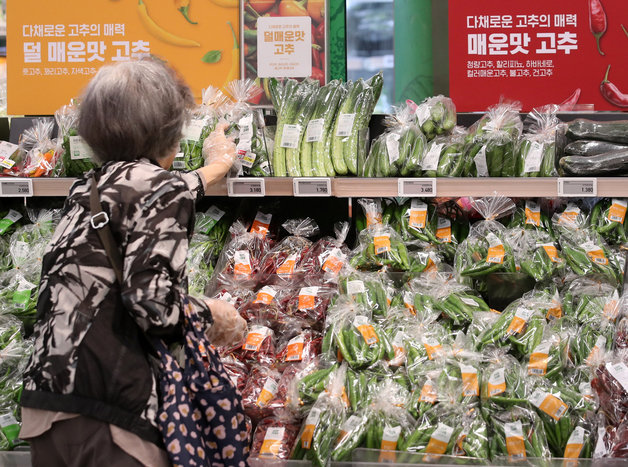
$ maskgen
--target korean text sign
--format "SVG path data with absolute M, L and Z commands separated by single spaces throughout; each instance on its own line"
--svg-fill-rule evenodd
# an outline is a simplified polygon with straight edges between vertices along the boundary
M 622 21 L 628 28 L 628 3 L 622 0 L 556 0 L 552 1 L 532 0 L 522 2 L 449 0 L 449 41 L 450 93 L 459 111 L 482 111 L 502 98 L 521 102 L 524 111 L 550 103 L 561 104 L 580 91 L 577 105 L 585 105 L 596 110 L 623 110 L 615 102 L 604 97 L 600 87 L 608 69 L 610 81 L 628 91 L 628 76 L 625 72 L 626 52 L 628 48 L 628 34 L 622 30 Z M 600 36 L 600 49 L 598 50 L 596 35 Z M 598 3 L 603 9 L 595 8 Z
M 153 55 L 165 60 L 176 69 L 191 87 L 196 98 L 200 100 L 202 89 L 210 85 L 222 87 L 225 81 L 239 78 L 238 18 L 238 4 L 234 1 L 232 7 L 221 6 L 209 0 L 190 2 L 189 7 L 182 7 L 177 2 L 152 0 L 136 0 L 122 1 L 102 0 L 53 2 L 42 0 L 22 0 L 8 2 L 7 46 L 8 114 L 50 114 L 79 94 L 88 81 L 103 65 Z

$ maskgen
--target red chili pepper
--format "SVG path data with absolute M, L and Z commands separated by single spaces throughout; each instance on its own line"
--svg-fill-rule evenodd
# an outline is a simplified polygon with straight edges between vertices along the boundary
M 317 43 L 322 46 L 325 42 L 325 33 L 326 29 L 325 26 L 326 26 L 324 21 L 323 20 L 316 28 L 314 34 L 315 39 L 316 43 Z
M 590 29 L 596 39 L 598 51 L 601 55 L 605 55 L 600 46 L 600 39 L 605 33 L 607 29 L 607 19 L 601 0 L 588 0 L 589 8 L 589 15 Z
M 312 47 L 312 66 L 316 68 L 321 68 L 320 51 L 320 46 L 313 44 Z
M 600 91 L 604 98 L 610 103 L 619 107 L 628 108 L 628 94 L 621 92 L 617 86 L 608 80 L 608 77 L 611 65 L 609 65 L 607 69 L 606 74 L 604 79 L 600 85 Z
M 559 105 L 559 110 L 562 111 L 572 111 L 578 101 L 581 94 L 581 89 L 577 88 L 568 98 Z
M 319 81 L 322 87 L 325 83 L 325 75 L 323 71 L 320 68 L 312 67 L 312 73 L 310 77 L 315 80 L 319 80 Z

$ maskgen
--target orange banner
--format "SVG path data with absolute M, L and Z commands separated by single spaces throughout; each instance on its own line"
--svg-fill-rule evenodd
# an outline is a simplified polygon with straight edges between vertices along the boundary
M 8 113 L 14 115 L 50 114 L 79 95 L 86 84 L 103 64 L 153 55 L 168 61 L 189 84 L 200 103 L 201 91 L 209 85 L 221 87 L 227 82 L 239 78 L 239 21 L 238 0 L 77 0 L 54 2 L 40 0 L 7 1 L 7 45 Z

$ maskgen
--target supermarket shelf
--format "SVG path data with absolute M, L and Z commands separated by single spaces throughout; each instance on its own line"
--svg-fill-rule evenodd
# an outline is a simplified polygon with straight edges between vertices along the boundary
M 496 192 L 503 195 L 517 197 L 557 197 L 557 178 L 438 178 L 436 181 L 438 197 L 489 196 Z M 389 197 L 398 196 L 398 178 L 375 178 L 369 179 L 359 178 L 339 177 L 331 179 L 333 196 L 342 198 L 355 197 Z M 67 195 L 75 179 L 69 178 L 47 178 L 45 179 L 33 179 L 34 196 L 46 197 L 55 196 L 63 197 Z M 628 197 L 628 178 L 618 177 L 597 178 L 597 196 L 602 197 Z M 293 196 L 293 178 L 265 178 L 266 196 Z M 227 196 L 227 183 L 226 179 L 214 185 L 207 191 L 207 196 Z

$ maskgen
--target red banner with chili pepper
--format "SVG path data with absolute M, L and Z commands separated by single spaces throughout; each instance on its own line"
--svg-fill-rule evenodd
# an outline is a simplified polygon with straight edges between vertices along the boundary
M 242 0 L 241 5 L 241 19 L 243 26 L 241 37 L 243 49 L 241 69 L 243 78 L 254 79 L 264 91 L 251 103 L 263 105 L 270 105 L 270 94 L 268 85 L 270 78 L 293 78 L 300 79 L 309 77 L 319 80 L 322 86 L 326 83 L 327 7 L 326 0 Z
M 50 114 L 79 94 L 91 77 L 105 64 L 153 55 L 168 61 L 183 77 L 190 86 L 200 103 L 201 90 L 209 85 L 222 88 L 227 82 L 239 78 L 239 0 L 89 0 L 66 0 L 59 2 L 44 0 L 7 1 L 7 45 L 8 113 L 13 114 Z
M 449 0 L 449 39 L 450 93 L 459 111 L 482 111 L 502 98 L 521 102 L 524 111 L 549 103 L 560 104 L 563 110 L 628 110 L 628 76 L 625 65 L 628 54 L 628 3 L 624 0 L 534 0 L 511 2 L 500 0 L 485 0 L 478 2 L 463 0 Z

